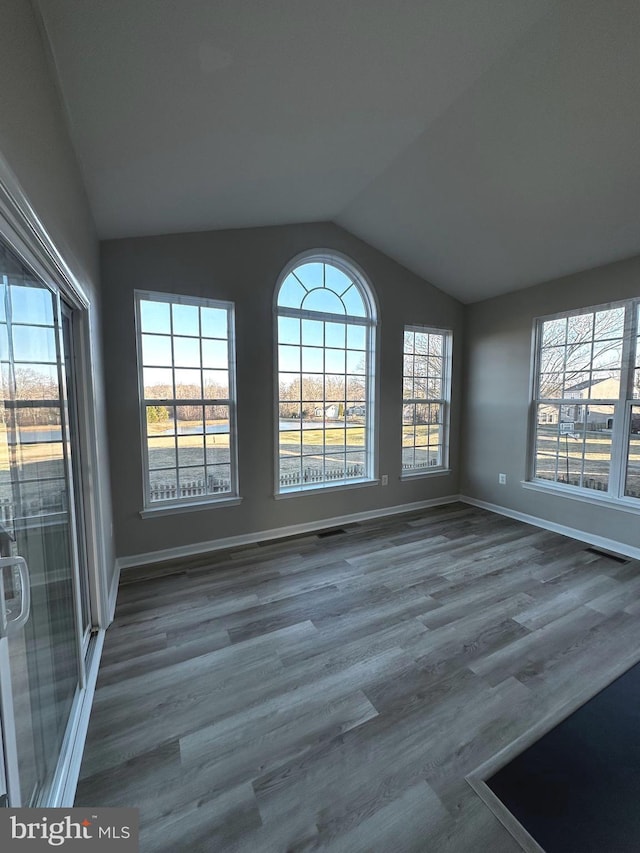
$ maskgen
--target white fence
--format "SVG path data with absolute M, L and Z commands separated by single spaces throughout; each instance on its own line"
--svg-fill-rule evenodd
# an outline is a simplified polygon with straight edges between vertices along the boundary
M 8 498 L 2 498 L 0 501 L 0 523 L 5 524 L 12 522 L 13 517 L 13 506 L 12 501 Z
M 359 478 L 364 476 L 364 468 L 360 465 L 352 465 L 342 469 L 329 470 L 324 472 L 320 469 L 310 468 L 305 468 L 301 471 L 297 470 L 280 474 L 280 487 L 300 485 L 306 483 L 323 482 Z
M 227 493 L 231 491 L 231 484 L 228 478 L 209 477 L 207 481 L 195 480 L 184 484 L 179 487 L 161 484 L 152 488 L 150 494 L 151 502 Z M 343 469 L 330 470 L 325 472 L 319 469 L 310 468 L 280 473 L 280 487 L 295 486 L 310 483 L 317 483 L 360 478 L 364 476 L 364 468 L 360 465 L 353 465 Z M 31 502 L 33 506 L 23 505 L 24 515 L 64 511 L 66 507 L 58 496 Z M 0 499 L 0 523 L 8 523 L 13 517 L 12 501 L 6 499 Z M 584 486 L 593 490 L 606 491 L 606 485 L 597 479 L 585 479 Z M 626 490 L 627 496 L 640 497 L 640 492 L 629 485 Z M 403 470 L 419 470 L 422 466 L 402 465 Z M 570 479 L 571 485 L 579 485 L 579 479 Z M 437 460 L 431 460 L 429 466 L 437 465 Z M 560 476 L 558 481 L 566 483 L 566 478 Z
M 62 492 L 42 495 L 32 499 L 22 499 L 20 503 L 16 503 L 10 498 L 0 498 L 0 523 L 4 526 L 11 526 L 16 518 L 26 519 L 41 515 L 49 515 L 67 511 L 66 495 Z
M 430 467 L 438 466 L 441 462 L 437 459 L 430 459 L 427 466 L 427 464 L 416 465 L 405 463 L 402 464 L 402 470 L 415 470 Z
M 231 491 L 231 484 L 229 479 L 225 478 L 209 477 L 206 481 L 201 479 L 181 484 L 180 486 L 165 484 L 158 484 L 150 489 L 150 498 L 151 502 L 203 496 L 220 493 L 226 493 Z M 307 483 L 322 482 L 360 478 L 364 476 L 364 468 L 360 465 L 352 465 L 342 469 L 331 470 L 324 472 L 320 469 L 310 468 L 282 473 L 280 477 L 280 487 L 300 485 Z
M 170 500 L 179 498 L 203 496 L 212 494 L 229 492 L 231 488 L 230 480 L 226 478 L 208 477 L 206 481 L 201 479 L 185 483 L 178 487 L 174 485 L 160 484 L 150 489 L 150 501 L 159 501 Z

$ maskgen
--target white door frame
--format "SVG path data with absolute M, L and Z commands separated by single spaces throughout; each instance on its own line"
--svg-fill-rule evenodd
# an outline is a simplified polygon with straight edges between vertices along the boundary
M 96 407 L 94 363 L 92 353 L 98 351 L 93 331 L 95 309 L 81 281 L 82 271 L 74 272 L 54 243 L 29 201 L 4 157 L 0 153 L 0 235 L 44 283 L 56 289 L 73 310 L 72 332 L 77 359 L 75 367 L 80 433 L 78 437 L 80 454 L 90 473 L 99 471 L 100 457 L 96 439 L 98 415 Z M 92 624 L 94 633 L 86 655 L 86 677 L 83 689 L 79 691 L 64 739 L 63 750 L 51 790 L 48 806 L 69 806 L 73 803 L 105 630 L 112 618 L 112 604 L 106 580 L 108 547 L 101 521 L 103 514 L 103 499 L 97 475 L 84 477 L 82 496 L 84 514 Z M 6 710 L 2 725 L 5 769 L 4 780 L 10 802 L 16 803 L 17 755 L 11 741 L 11 718 Z M 0 639 L 0 664 L 9 665 L 8 640 Z M 2 677 L 4 704 L 10 705 L 10 679 Z
M 8 806 L 19 806 L 21 794 L 20 786 L 12 688 L 8 643 L 8 638 L 0 635 L 0 740 L 4 749 L 4 765 L 1 760 L 2 752 L 0 755 L 0 778 L 0 795 L 6 793 Z

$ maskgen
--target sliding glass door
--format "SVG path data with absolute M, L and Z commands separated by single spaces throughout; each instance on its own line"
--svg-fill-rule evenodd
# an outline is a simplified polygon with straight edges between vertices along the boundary
M 81 538 L 74 497 L 74 442 L 68 389 L 72 382 L 72 360 L 64 357 L 72 345 L 59 292 L 36 277 L 6 245 L 0 242 L 0 361 L 2 396 L 0 411 L 0 700 L 4 762 L 0 793 L 7 805 L 40 805 L 49 802 L 73 713 L 83 687 L 83 654 L 89 622 L 85 583 L 81 583 L 79 558 Z

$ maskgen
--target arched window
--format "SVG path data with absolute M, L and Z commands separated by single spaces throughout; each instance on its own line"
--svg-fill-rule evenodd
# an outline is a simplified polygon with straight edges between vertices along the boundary
M 320 487 L 340 486 L 373 479 L 374 367 L 376 312 L 373 295 L 361 272 L 348 260 L 334 253 L 312 252 L 296 258 L 283 271 L 276 290 L 277 340 L 277 383 L 278 403 L 276 492 L 285 493 Z

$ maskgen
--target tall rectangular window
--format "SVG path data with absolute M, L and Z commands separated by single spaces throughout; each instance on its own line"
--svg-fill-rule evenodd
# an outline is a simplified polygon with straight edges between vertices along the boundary
M 407 476 L 444 469 L 448 464 L 448 434 L 451 364 L 451 332 L 417 326 L 406 326 L 404 332 L 403 365 L 402 450 L 402 476 Z
M 634 356 L 633 365 L 631 400 L 629 406 L 629 419 L 628 450 L 626 458 L 625 485 L 624 496 L 640 498 L 640 302 L 637 302 L 635 316 L 635 329 L 630 330 L 634 334 L 633 349 Z
M 139 381 L 143 443 L 145 507 L 154 507 L 213 501 L 237 496 L 237 473 L 235 407 L 234 316 L 232 303 L 153 293 L 136 292 L 136 305 Z
M 535 480 L 552 482 L 562 486 L 601 492 L 614 499 L 640 498 L 640 355 L 638 336 L 639 300 L 632 300 L 622 303 L 585 309 L 537 320 L 534 389 L 534 437 L 532 476 Z

